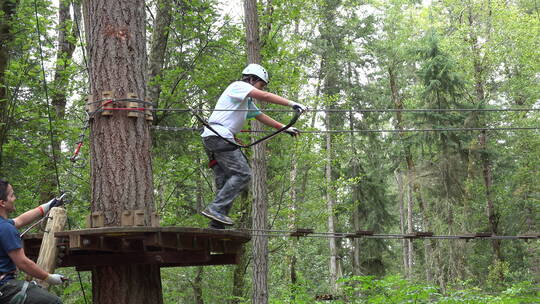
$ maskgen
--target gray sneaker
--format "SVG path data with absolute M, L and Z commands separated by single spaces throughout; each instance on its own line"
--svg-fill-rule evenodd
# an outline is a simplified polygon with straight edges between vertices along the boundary
M 233 225 L 234 223 L 231 218 L 216 211 L 209 207 L 208 207 L 200 213 L 203 215 L 211 219 L 226 225 Z

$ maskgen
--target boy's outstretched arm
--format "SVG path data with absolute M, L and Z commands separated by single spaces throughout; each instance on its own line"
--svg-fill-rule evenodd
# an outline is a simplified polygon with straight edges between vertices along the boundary
M 285 125 L 275 120 L 267 115 L 263 113 L 261 113 L 255 117 L 255 119 L 268 126 L 277 129 L 279 129 L 285 126 Z M 300 132 L 297 128 L 291 127 L 288 128 L 288 129 L 284 131 L 286 133 L 294 137 L 300 134 Z

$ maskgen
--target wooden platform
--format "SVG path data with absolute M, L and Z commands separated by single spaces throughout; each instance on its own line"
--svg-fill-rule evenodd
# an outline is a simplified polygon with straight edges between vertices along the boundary
M 94 267 L 129 264 L 155 264 L 161 267 L 173 267 L 207 265 L 217 265 L 236 264 L 239 258 L 238 253 L 244 244 L 250 240 L 250 233 L 234 230 L 225 230 L 179 227 L 105 227 L 59 232 L 55 233 L 55 237 L 59 238 L 60 259 L 58 267 L 75 267 L 80 271 L 89 270 Z M 42 234 L 30 234 L 23 237 L 25 251 L 28 257 L 35 260 L 39 252 Z

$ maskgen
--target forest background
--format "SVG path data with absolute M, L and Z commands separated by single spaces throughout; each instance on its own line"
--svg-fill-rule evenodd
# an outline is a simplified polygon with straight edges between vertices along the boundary
M 313 110 L 303 115 L 295 126 L 306 132 L 296 140 L 282 134 L 267 142 L 268 229 L 280 232 L 309 227 L 319 232 L 352 232 L 364 230 L 390 234 L 430 231 L 440 236 L 482 232 L 499 235 L 521 235 L 540 232 L 540 3 L 536 0 L 446 0 L 440 1 L 258 0 L 263 64 L 271 73 L 270 91 L 309 106 Z M 540 262 L 538 240 L 417 240 L 315 237 L 298 239 L 275 233 L 269 237 L 268 297 L 270 303 L 312 303 L 324 297 L 335 297 L 334 303 L 399 303 L 408 301 L 450 303 L 532 303 L 539 300 Z M 74 199 L 68 207 L 70 228 L 84 227 L 91 201 L 88 146 L 84 144 L 77 163 L 69 161 L 81 133 L 87 135 L 85 106 L 88 78 L 80 5 L 75 1 L 23 1 L 5 0 L 0 2 L 0 175 L 11 181 L 17 192 L 18 213 L 56 196 L 59 188 L 72 192 Z M 188 112 L 175 110 L 190 108 L 203 109 L 206 118 L 224 88 L 238 77 L 247 60 L 241 1 L 234 8 L 213 0 L 147 0 L 146 22 L 149 63 L 147 95 L 155 104 L 152 134 L 155 205 L 163 226 L 206 227 L 208 221 L 197 214 L 213 197 L 213 182 L 197 130 L 201 126 Z M 252 249 L 247 248 L 241 265 L 161 269 L 165 303 L 250 303 Z M 82 272 L 81 283 L 57 289 L 66 303 L 85 303 L 81 287 L 90 294 L 90 274 Z M 232 214 L 239 227 L 250 227 L 251 197 L 248 193 L 236 201 Z M 286 123 L 293 114 L 262 103 L 267 113 Z M 76 279 L 74 269 L 61 270 Z M 251 140 L 248 132 L 241 137 Z

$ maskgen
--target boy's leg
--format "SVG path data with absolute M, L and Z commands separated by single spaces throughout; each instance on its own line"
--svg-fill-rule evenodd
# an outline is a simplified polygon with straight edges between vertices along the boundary
M 50 293 L 44 289 L 34 283 L 30 283 L 26 291 L 26 300 L 23 302 L 26 304 L 61 304 L 62 302 L 60 298 Z M 8 303 L 22 288 L 25 281 L 15 280 L 11 280 L 6 283 L 0 287 L 0 291 L 2 294 L 0 297 L 0 303 Z
M 218 137 L 214 136 L 210 136 L 203 139 L 204 144 L 206 149 L 213 152 L 213 156 L 217 162 L 217 166 L 221 167 L 219 172 L 225 176 L 225 181 L 217 194 L 215 200 L 208 206 L 212 209 L 224 215 L 226 215 L 231 208 L 233 200 L 239 195 L 241 191 L 247 187 L 251 178 L 251 171 L 247 162 L 247 161 L 241 151 L 237 149 L 230 151 L 222 151 L 232 147 L 230 144 Z M 218 181 L 216 175 L 216 183 Z
M 228 177 L 222 187 L 217 194 L 215 200 L 211 203 L 211 207 L 223 214 L 227 214 L 231 207 L 234 199 L 248 186 L 251 179 L 251 171 L 245 158 L 240 150 L 235 150 L 233 151 L 229 151 L 216 153 L 216 160 Z
M 226 182 L 227 177 L 224 170 L 216 163 L 212 168 L 214 173 L 216 189 L 216 193 L 218 193 Z M 209 224 L 209 228 L 216 229 L 225 229 L 225 225 L 222 223 L 212 219 Z M 227 211 L 226 215 L 227 215 L 229 210 L 225 210 Z
M 206 148 L 205 144 L 205 152 L 207 153 L 214 175 L 215 186 L 216 188 L 215 193 L 219 192 L 225 183 L 228 177 L 223 169 L 217 162 L 215 159 L 215 154 Z M 225 225 L 218 221 L 211 219 L 209 224 L 209 228 L 216 229 L 225 229 Z M 227 215 L 229 210 L 228 209 L 226 213 Z M 203 142 L 204 144 L 204 139 Z

